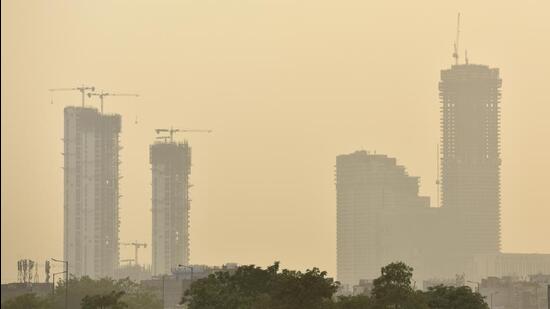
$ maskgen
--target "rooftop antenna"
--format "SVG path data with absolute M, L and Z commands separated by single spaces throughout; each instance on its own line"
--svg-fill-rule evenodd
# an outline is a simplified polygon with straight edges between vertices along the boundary
M 454 44 L 454 49 L 453 58 L 455 58 L 455 64 L 458 65 L 459 60 L 459 56 L 458 52 L 459 48 L 459 43 L 460 25 L 460 13 L 458 13 L 457 22 L 457 29 L 456 36 Z

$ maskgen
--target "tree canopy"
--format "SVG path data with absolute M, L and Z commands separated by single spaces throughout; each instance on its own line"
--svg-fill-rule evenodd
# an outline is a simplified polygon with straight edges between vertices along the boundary
M 472 292 L 471 288 L 466 286 L 457 287 L 440 285 L 438 286 L 429 288 L 427 292 L 425 293 L 429 308 L 440 309 L 460 309 L 464 308 L 483 309 L 489 308 L 480 294 Z
M 127 308 L 128 306 L 126 303 L 120 300 L 125 293 L 124 291 L 111 291 L 110 293 L 99 295 L 88 295 L 83 298 L 81 302 L 81 308 L 84 309 L 105 309 L 103 308 L 118 309 Z
M 265 269 L 251 265 L 239 267 L 233 275 L 224 271 L 213 274 L 208 277 L 194 282 L 181 301 L 189 305 L 189 309 L 211 309 L 218 308 L 253 309 L 257 308 L 270 309 L 375 309 L 383 308 L 406 309 L 456 309 L 460 308 L 477 309 L 486 309 L 487 305 L 480 294 L 472 292 L 469 287 L 449 287 L 439 286 L 424 292 L 418 290 L 412 285 L 413 269 L 402 262 L 391 263 L 381 269 L 381 275 L 373 281 L 373 289 L 371 295 L 343 296 L 335 297 L 339 284 L 326 276 L 327 274 L 316 268 L 304 272 L 288 270 L 280 270 L 277 262 Z
M 51 299 L 47 299 L 39 297 L 33 293 L 27 293 L 6 301 L 2 303 L 1 308 L 4 309 L 16 309 L 49 308 L 53 308 L 52 304 Z
M 69 308 L 108 308 L 117 309 L 121 308 L 136 309 L 162 309 L 162 301 L 155 295 L 153 291 L 144 287 L 138 283 L 131 281 L 129 278 L 117 280 L 106 278 L 95 280 L 85 276 L 80 278 L 74 278 L 69 279 L 69 283 L 68 304 Z M 55 294 L 41 297 L 34 294 L 26 294 L 7 301 L 2 304 L 2 309 L 17 309 L 21 308 L 30 309 L 36 308 L 45 309 L 57 309 L 65 308 L 65 290 L 66 286 L 65 282 L 60 281 L 55 290 Z
M 275 263 L 265 269 L 251 265 L 239 267 L 234 274 L 223 271 L 213 274 L 206 278 L 198 280 L 192 284 L 190 289 L 186 292 L 182 302 L 188 304 L 190 309 L 237 308 L 241 309 L 250 308 L 310 309 L 320 308 L 324 304 L 330 302 L 332 296 L 336 291 L 338 286 L 331 278 L 327 278 L 327 273 L 316 268 L 304 272 L 289 270 L 279 271 L 279 262 Z

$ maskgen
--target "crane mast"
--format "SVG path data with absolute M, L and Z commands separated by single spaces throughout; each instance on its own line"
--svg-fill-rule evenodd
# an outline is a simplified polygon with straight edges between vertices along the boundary
M 457 22 L 457 29 L 456 36 L 454 44 L 454 49 L 453 58 L 455 58 L 455 64 L 458 65 L 459 61 L 459 44 L 460 26 L 460 13 L 458 13 Z
M 135 257 L 134 261 L 137 266 L 138 264 L 138 249 L 141 247 L 146 248 L 147 246 L 147 244 L 145 243 L 140 243 L 136 241 L 137 242 L 126 243 L 122 243 L 122 245 L 130 246 L 134 246 L 135 252 Z

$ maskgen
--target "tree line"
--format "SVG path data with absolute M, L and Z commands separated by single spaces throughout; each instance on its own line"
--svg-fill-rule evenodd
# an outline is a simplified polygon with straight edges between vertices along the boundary
M 401 262 L 392 263 L 382 268 L 380 276 L 373 281 L 373 287 L 370 295 L 338 296 L 340 284 L 327 276 L 327 273 L 316 268 L 310 269 L 304 272 L 279 268 L 280 264 L 276 262 L 265 269 L 252 265 L 239 266 L 234 272 L 220 271 L 198 280 L 194 281 L 182 297 L 180 304 L 189 309 L 389 309 L 489 309 L 483 297 L 466 286 L 458 287 L 440 285 L 424 291 L 416 290 L 411 284 L 414 269 Z M 153 291 L 128 279 L 117 280 L 107 279 L 93 280 L 87 277 L 69 279 L 69 308 L 80 308 L 87 309 L 106 308 L 153 309 L 162 308 L 162 302 Z M 26 294 L 7 301 L 2 304 L 2 309 L 25 309 L 40 308 L 51 309 L 64 308 L 65 284 L 60 281 L 54 295 L 40 297 L 34 294 Z
M 373 281 L 373 288 L 370 295 L 342 296 L 336 296 L 340 285 L 331 278 L 327 277 L 327 273 L 316 268 L 303 272 L 283 269 L 279 272 L 279 262 L 264 269 L 252 265 L 239 267 L 235 273 L 219 272 L 194 282 L 184 295 L 181 302 L 191 309 L 216 309 L 220 308 L 237 309 L 383 309 L 391 308 L 398 309 L 485 309 L 489 308 L 481 295 L 467 287 L 437 286 L 425 291 L 415 290 L 411 285 L 413 269 L 402 262 L 391 263 L 381 269 L 381 275 Z

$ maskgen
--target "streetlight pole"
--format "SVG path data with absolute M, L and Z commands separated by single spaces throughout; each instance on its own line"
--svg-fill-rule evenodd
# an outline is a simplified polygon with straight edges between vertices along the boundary
M 61 271 L 63 272 L 54 273 L 53 276 L 52 294 L 53 297 L 55 293 L 55 285 L 56 281 L 55 280 L 55 276 L 59 274 L 65 273 L 65 271 Z
M 165 308 L 165 276 L 167 275 L 163 274 L 162 277 L 162 292 L 163 298 L 162 296 L 163 300 L 163 308 Z
M 182 267 L 189 268 L 191 270 L 190 285 L 190 287 L 193 282 L 193 271 L 194 271 L 192 266 L 186 265 L 178 264 L 178 267 Z M 185 294 L 185 288 L 184 281 L 182 278 L 182 298 Z
M 178 264 L 178 267 L 182 267 L 189 268 L 191 271 L 191 277 L 190 279 L 192 283 L 193 280 L 193 271 L 194 271 L 192 266 L 186 265 Z
M 69 268 L 69 262 L 67 261 L 59 260 L 52 258 L 52 261 L 63 263 L 65 264 L 65 309 L 68 309 L 68 290 L 69 284 L 68 280 Z

